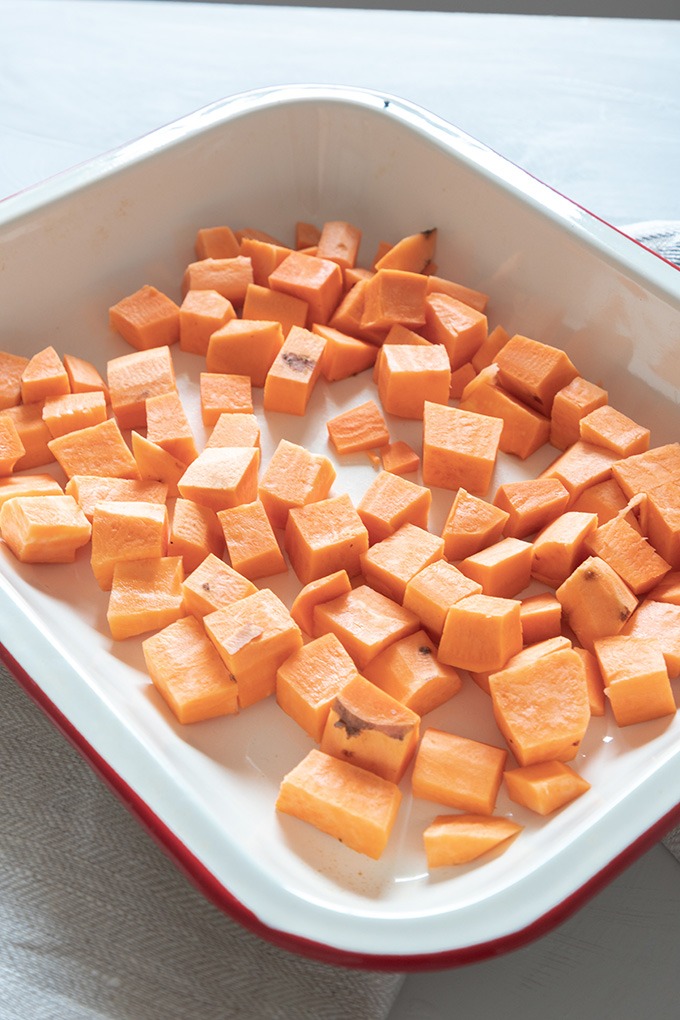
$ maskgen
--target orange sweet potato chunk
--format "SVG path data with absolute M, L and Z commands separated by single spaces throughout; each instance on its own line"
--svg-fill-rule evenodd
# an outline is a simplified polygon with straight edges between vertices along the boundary
M 344 493 L 339 495 L 290 509 L 285 527 L 284 546 L 294 571 L 303 585 L 341 569 L 345 569 L 351 578 L 361 573 L 361 554 L 368 549 L 368 533 L 349 496 Z
M 680 606 L 671 603 L 659 602 L 646 598 L 635 610 L 624 624 L 620 633 L 645 640 L 650 644 L 661 649 L 670 677 L 674 678 L 680 675 Z
M 123 640 L 168 626 L 185 615 L 182 591 L 184 572 L 180 556 L 165 556 L 131 562 L 122 560 L 114 564 L 112 584 L 107 612 L 107 619 L 112 637 L 116 640 Z
M 503 484 L 497 489 L 493 501 L 495 505 L 509 514 L 503 533 L 509 537 L 524 538 L 540 530 L 566 510 L 571 495 L 559 479 L 545 478 L 543 479 L 524 479 Z
M 361 670 L 385 648 L 390 644 L 420 629 L 417 617 L 397 603 L 366 585 L 361 584 L 346 593 L 326 602 L 317 604 L 314 609 L 314 637 L 330 632 L 335 633 Z
M 443 404 L 448 404 L 451 376 L 451 371 L 447 352 L 442 344 L 419 345 L 385 344 L 380 351 L 378 377 L 378 392 L 384 412 L 398 417 L 418 420 L 422 419 L 425 401 Z
M 270 589 L 264 588 L 202 618 L 206 631 L 230 673 L 237 681 L 239 707 L 245 708 L 273 694 L 276 688 L 276 674 L 280 665 L 303 644 L 301 632 L 283 602 Z
M 548 442 L 550 431 L 550 421 L 546 416 L 525 404 L 521 399 L 504 389 L 498 382 L 498 366 L 494 364 L 481 370 L 464 388 L 458 405 L 462 409 L 496 417 L 504 421 L 499 445 L 502 451 L 525 460 Z
M 579 427 L 580 438 L 584 441 L 611 450 L 623 458 L 645 452 L 650 448 L 650 429 L 642 426 L 617 409 L 608 404 L 604 404 L 591 411 L 580 420 Z
M 231 413 L 225 412 L 220 415 L 212 429 L 205 443 L 205 448 L 218 447 L 249 447 L 260 448 L 261 440 L 261 433 L 260 426 L 257 416 L 253 413 L 239 412 Z
M 661 649 L 643 638 L 620 634 L 598 640 L 594 644 L 594 649 L 604 681 L 605 692 L 618 725 L 624 726 L 672 715 L 676 712 L 676 706 L 665 660 Z
M 357 505 L 357 511 L 368 532 L 369 541 L 372 545 L 388 537 L 405 524 L 408 523 L 427 530 L 432 499 L 432 492 L 425 487 L 387 471 L 380 471 L 368 486 Z
M 71 393 L 102 392 L 108 405 L 109 402 L 108 388 L 98 369 L 90 361 L 71 354 L 65 354 L 62 360 L 69 379 Z
M 102 391 L 88 391 L 90 392 L 70 393 L 47 397 L 42 407 L 42 416 L 53 438 L 89 426 L 99 424 L 107 419 L 107 407 L 105 395 Z
M 0 416 L 0 476 L 6 476 L 11 475 L 18 461 L 22 458 L 26 451 L 14 421 L 9 415 Z
M 543 816 L 551 814 L 590 790 L 590 783 L 567 764 L 557 761 L 547 761 L 519 767 L 508 770 L 503 774 L 510 799 Z
M 401 800 L 401 793 L 398 786 L 373 773 L 324 753 L 315 748 L 282 780 L 276 803 L 277 810 L 303 820 L 323 832 L 339 840 L 350 849 L 377 860 L 382 856 L 392 832 Z
M 561 631 L 561 620 L 562 608 L 560 602 L 552 592 L 541 592 L 526 597 L 521 600 L 520 613 L 522 628 L 523 641 L 525 645 L 530 645 L 559 635 Z
M 508 848 L 513 839 L 522 831 L 522 826 L 508 818 L 479 815 L 466 813 L 455 815 L 438 815 L 424 831 L 423 838 L 428 868 L 455 866 L 469 863 L 496 849 L 503 851 Z
M 230 226 L 213 226 L 198 229 L 194 243 L 194 249 L 198 259 L 213 258 L 230 258 L 239 255 L 242 250 L 241 244 Z
M 214 290 L 189 290 L 185 296 L 180 307 L 179 316 L 179 345 L 181 350 L 205 356 L 207 352 L 210 336 L 226 322 L 235 317 L 236 313 L 232 302 Z
M 179 339 L 179 307 L 170 297 L 151 285 L 146 284 L 137 291 L 121 299 L 109 309 L 109 323 L 112 329 L 122 336 L 130 345 L 138 350 L 146 350 L 176 343 Z
M 299 416 L 304 415 L 316 384 L 321 374 L 321 361 L 326 342 L 323 337 L 303 327 L 293 326 L 289 331 L 267 374 L 264 385 L 263 406 L 266 411 L 293 414 Z
M 414 797 L 432 801 L 467 812 L 488 815 L 493 814 L 504 771 L 508 750 L 430 726 L 423 734 L 415 760 L 412 777 L 412 789 Z
M 306 325 L 310 330 L 314 323 L 327 324 L 331 317 L 343 294 L 343 277 L 341 267 L 332 260 L 292 250 L 269 275 L 269 287 L 308 302 L 308 313 Z
M 225 545 L 223 531 L 217 515 L 213 509 L 178 496 L 172 507 L 168 547 L 168 555 L 181 557 L 186 574 L 194 571 L 208 555 L 222 556 Z
M 218 556 L 209 552 L 199 565 L 186 576 L 182 584 L 184 604 L 187 611 L 200 619 L 215 611 L 257 591 L 256 585 L 244 577 Z
M 439 656 L 442 661 L 456 668 L 477 671 L 501 669 L 508 659 L 522 648 L 520 601 L 492 596 L 481 593 L 467 596 L 454 603 L 448 610 L 439 647 Z
M 249 376 L 218 373 L 201 372 L 199 378 L 199 385 L 202 421 L 205 426 L 209 427 L 214 426 L 223 413 L 253 413 L 252 383 Z
M 445 545 L 445 557 L 451 561 L 462 560 L 499 541 L 503 535 L 509 518 L 509 512 L 469 492 L 462 485 L 456 493 L 446 518 L 442 532 Z
M 558 449 L 565 450 L 580 438 L 580 421 L 592 411 L 608 402 L 607 390 L 579 376 L 577 376 L 555 394 L 551 411 L 551 420 L 550 443 Z
M 64 495 L 64 490 L 54 477 L 48 474 L 22 474 L 20 475 L 0 476 L 0 508 L 9 500 L 18 496 Z
M 582 646 L 592 651 L 595 640 L 620 633 L 637 607 L 638 601 L 633 592 L 607 563 L 598 557 L 590 556 L 583 561 L 556 590 L 556 595 L 561 604 L 566 620 Z
M 67 372 L 60 357 L 52 346 L 48 346 L 32 356 L 24 369 L 21 378 L 21 396 L 23 403 L 29 403 L 42 401 L 51 396 L 70 393 L 70 384 Z
M 30 360 L 23 356 L 0 350 L 0 410 L 19 405 L 22 399 L 21 384 L 21 378 Z
M 597 519 L 595 514 L 572 510 L 567 511 L 545 526 L 534 539 L 533 546 L 532 577 L 551 587 L 558 588 L 588 556 L 587 538 L 597 529 Z
M 402 237 L 395 244 L 387 246 L 385 251 L 375 262 L 375 269 L 397 269 L 417 273 L 423 273 L 434 257 L 437 239 L 437 231 L 435 227 Z
M 482 585 L 464 574 L 452 563 L 441 557 L 418 571 L 406 584 L 403 600 L 404 607 L 415 613 L 426 630 L 439 642 L 449 608 L 456 602 L 469 595 L 482 593 Z
M 493 712 L 500 730 L 520 765 L 552 760 L 569 761 L 575 757 L 590 720 L 590 708 L 584 666 L 578 654 L 572 648 L 564 648 L 540 657 L 532 662 L 508 667 L 490 675 L 489 683 Z
M 350 591 L 352 586 L 346 570 L 342 568 L 326 576 L 310 582 L 302 587 L 293 600 L 291 607 L 291 615 L 304 633 L 310 636 L 314 633 L 314 610 L 316 606 L 324 602 L 330 601 Z
M 13 468 L 15 472 L 34 469 L 54 462 L 54 456 L 49 447 L 51 435 L 42 417 L 42 404 L 38 402 L 33 404 L 20 404 L 6 408 L 2 412 L 2 417 L 11 420 L 18 434 L 20 441 L 24 448 L 24 452 L 15 463 Z
M 230 561 L 233 568 L 251 581 L 271 575 L 285 572 L 288 568 L 262 501 L 255 500 L 250 502 L 219 511 L 217 517 L 222 528 Z
M 444 704 L 461 690 L 462 680 L 457 670 L 439 661 L 437 647 L 424 630 L 420 630 L 389 645 L 364 667 L 364 676 L 382 690 L 421 716 Z
M 95 506 L 99 502 L 129 501 L 140 500 L 162 504 L 166 502 L 168 491 L 167 484 L 153 480 L 139 479 L 129 479 L 113 477 L 88 475 L 73 475 L 67 483 L 64 491 L 75 498 L 88 519 L 92 520 Z
M 381 268 L 366 283 L 363 293 L 363 308 L 361 316 L 361 325 L 363 329 L 389 329 L 395 322 L 415 330 L 425 325 L 425 312 L 427 285 L 427 278 L 419 273 L 396 269 Z
M 369 547 L 360 557 L 362 574 L 368 584 L 397 602 L 402 604 L 407 584 L 420 570 L 443 557 L 444 545 L 443 539 L 420 527 L 406 521 L 397 531 Z
M 426 402 L 424 409 L 423 444 L 423 481 L 426 485 L 455 490 L 462 487 L 474 495 L 484 496 L 489 488 L 496 462 L 503 425 L 503 420 L 449 406 Z
M 169 517 L 166 505 L 136 500 L 95 504 L 92 522 L 92 538 L 91 565 L 96 581 L 102 590 L 110 590 L 113 580 L 114 568 L 117 562 L 127 560 L 151 559 L 166 556 L 169 530 Z
M 329 382 L 345 379 L 358 374 L 371 367 L 375 364 L 379 348 L 372 344 L 327 325 L 321 325 L 315 322 L 312 331 L 326 340 L 321 360 L 321 374 Z
M 3 540 L 18 560 L 25 563 L 69 563 L 75 560 L 77 551 L 90 541 L 91 525 L 71 495 L 51 495 L 16 496 L 0 504 L 0 532 Z
M 213 374 L 219 373 L 248 376 L 251 380 L 252 386 L 260 388 L 264 387 L 267 374 L 284 341 L 284 333 L 280 322 L 275 321 L 235 318 L 227 322 L 211 336 L 206 357 L 206 371 Z
M 139 476 L 143 480 L 160 482 L 166 486 L 168 499 L 179 496 L 178 483 L 186 471 L 187 465 L 157 444 L 133 430 L 130 435 L 132 451 Z
M 462 573 L 481 584 L 484 594 L 505 598 L 513 598 L 528 587 L 531 579 L 532 557 L 532 544 L 521 539 L 507 537 L 460 561 L 457 566 Z
M 188 465 L 177 483 L 180 495 L 217 511 L 255 500 L 257 495 L 259 460 L 259 450 L 255 447 L 206 447 L 192 463 Z
M 322 751 L 366 769 L 394 783 L 400 782 L 415 753 L 420 733 L 420 716 L 358 673 L 336 695 L 331 704 L 320 743 Z
M 416 472 L 420 467 L 420 456 L 410 445 L 403 440 L 396 440 L 382 447 L 380 451 L 383 469 L 399 476 Z
M 192 616 L 185 616 L 142 641 L 142 648 L 147 670 L 152 682 L 180 723 L 187 724 L 217 717 L 235 714 L 238 710 L 237 687 L 205 632 L 201 623 Z
M 146 402 L 147 439 L 164 449 L 175 458 L 187 464 L 196 459 L 198 452 L 196 441 L 185 408 L 177 391 L 170 392 L 149 397 Z
M 456 370 L 472 359 L 488 336 L 488 323 L 486 315 L 448 294 L 435 292 L 428 294 L 425 303 L 425 323 L 422 331 L 424 336 L 433 343 L 443 345 L 449 359 L 451 369 Z
M 499 351 L 495 360 L 499 370 L 498 380 L 501 386 L 516 396 L 531 408 L 547 416 L 551 414 L 555 394 L 579 374 L 565 352 L 555 347 L 516 333 Z
M 78 475 L 98 475 L 134 479 L 139 477 L 139 472 L 135 458 L 127 445 L 115 418 L 109 418 L 97 424 L 85 427 L 59 436 L 48 442 L 48 447 L 68 478 Z
M 315 453 L 282 437 L 270 458 L 260 478 L 258 493 L 273 527 L 284 528 L 291 508 L 303 506 L 327 498 L 336 476 L 336 471 L 331 461 L 324 455 Z
M 173 391 L 177 388 L 174 366 L 170 349 L 166 344 L 149 350 L 137 351 L 110 359 L 107 363 L 107 377 L 112 411 L 121 429 L 142 428 L 146 426 L 146 399 L 152 396 Z
M 389 440 L 389 431 L 383 415 L 374 400 L 370 399 L 338 414 L 327 422 L 327 431 L 331 442 L 339 454 L 344 455 L 385 446 Z
M 297 722 L 316 743 L 320 743 L 333 700 L 357 674 L 356 666 L 335 634 L 328 633 L 308 642 L 286 659 L 278 668 L 276 680 L 276 701 L 285 713 Z
M 250 258 L 240 254 L 232 257 L 222 258 L 206 258 L 190 263 L 185 269 L 182 280 L 182 291 L 183 299 L 190 290 L 214 290 L 236 307 L 242 307 L 248 285 L 253 282 L 253 270 Z

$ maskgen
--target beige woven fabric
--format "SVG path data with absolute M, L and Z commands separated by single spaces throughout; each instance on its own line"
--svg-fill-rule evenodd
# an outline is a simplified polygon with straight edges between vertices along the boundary
M 185 878 L 6 671 L 0 666 L 0 1014 L 4 1020 L 380 1020 L 387 1017 L 403 980 L 401 976 L 346 969 L 307 960 L 277 948 L 250 933 L 212 906 Z

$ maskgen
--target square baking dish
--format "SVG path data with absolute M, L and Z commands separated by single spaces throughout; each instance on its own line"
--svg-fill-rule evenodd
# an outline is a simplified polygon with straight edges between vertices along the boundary
M 361 260 L 367 265 L 381 242 L 437 227 L 437 273 L 490 294 L 489 322 L 564 348 L 583 376 L 606 385 L 612 404 L 652 429 L 653 445 L 676 441 L 680 390 L 680 274 L 669 264 L 451 125 L 398 98 L 350 88 L 308 86 L 263 89 L 228 98 L 0 203 L 2 348 L 26 356 L 47 345 L 90 359 L 104 373 L 107 359 L 126 352 L 126 345 L 108 327 L 108 306 L 148 282 L 179 301 L 182 272 L 191 260 L 197 228 L 214 225 L 260 228 L 291 243 L 295 221 L 348 220 L 363 229 Z M 68 566 L 23 566 L 0 544 L 0 644 L 3 657 L 25 688 L 211 900 L 250 929 L 290 950 L 343 965 L 400 970 L 446 967 L 503 952 L 549 930 L 670 827 L 680 814 L 680 717 L 619 729 L 609 714 L 592 721 L 575 764 L 592 789 L 551 818 L 532 817 L 501 793 L 496 811 L 522 822 L 524 830 L 505 853 L 474 865 L 428 874 L 420 836 L 438 806 L 411 799 L 407 774 L 398 823 L 380 862 L 364 857 L 273 808 L 281 779 L 306 753 L 312 743 L 270 698 L 238 716 L 181 727 L 161 702 L 144 669 L 140 640 L 113 643 L 106 626 L 106 598 L 91 578 L 87 553 Z M 263 463 L 281 436 L 332 456 L 324 421 L 371 391 L 370 371 L 342 383 L 318 387 L 304 419 L 279 414 L 263 420 Z M 498 743 L 486 696 L 469 679 L 460 694 L 423 723 Z M 338 459 L 335 489 L 359 498 L 376 471 L 366 456 Z M 179 386 L 199 436 L 203 434 L 196 402 L 200 358 L 173 351 Z M 557 455 L 547 447 L 524 463 L 500 457 L 493 485 L 538 472 Z M 435 492 L 431 529 L 440 527 L 453 494 Z M 290 602 L 295 579 L 284 575 L 270 586 Z M 418 446 L 418 425 L 393 422 L 394 430 Z

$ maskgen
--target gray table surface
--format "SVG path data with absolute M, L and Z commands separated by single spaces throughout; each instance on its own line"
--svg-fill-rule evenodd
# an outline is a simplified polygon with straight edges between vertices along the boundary
M 669 218 L 680 221 L 680 21 L 347 10 L 104 0 L 0 0 L 0 198 L 232 93 L 265 85 L 312 82 L 363 86 L 398 95 L 438 113 L 614 225 Z M 450 971 L 407 976 L 389 1015 L 392 1020 L 436 1020 L 449 1016 L 487 1017 L 502 1009 L 504 1016 L 532 1020 L 549 1016 L 628 1020 L 646 1015 L 658 1020 L 677 1016 L 680 981 L 676 960 L 680 934 L 680 865 L 662 846 L 656 845 L 557 930 L 506 956 Z M 40 1016 L 77 1016 L 48 1010 Z M 96 1015 L 119 1020 L 115 1011 Z

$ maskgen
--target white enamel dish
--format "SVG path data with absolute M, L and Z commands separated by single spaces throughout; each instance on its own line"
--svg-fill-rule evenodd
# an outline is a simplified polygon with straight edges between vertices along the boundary
M 0 203 L 0 348 L 28 355 L 47 345 L 91 359 L 104 372 L 107 359 L 130 349 L 108 329 L 108 306 L 148 282 L 176 298 L 199 226 L 259 227 L 291 243 L 295 220 L 347 219 L 363 229 L 362 259 L 370 260 L 380 242 L 436 226 L 438 273 L 491 294 L 489 321 L 565 348 L 583 375 L 607 386 L 611 402 L 651 428 L 654 445 L 676 439 L 680 388 L 680 275 L 673 267 L 445 122 L 399 99 L 356 90 L 310 86 L 261 90 L 226 100 Z M 593 721 L 575 764 L 593 788 L 549 820 L 532 817 L 501 793 L 496 809 L 526 826 L 506 852 L 468 867 L 427 873 L 420 833 L 440 807 L 410 798 L 406 776 L 399 820 L 382 860 L 375 862 L 273 809 L 280 780 L 312 744 L 270 698 L 234 717 L 181 727 L 161 702 L 143 669 L 140 641 L 111 642 L 105 619 L 107 599 L 92 580 L 86 551 L 74 565 L 24 567 L 0 544 L 0 646 L 17 678 L 180 865 L 216 904 L 264 937 L 297 952 L 346 965 L 401 970 L 449 966 L 504 951 L 548 930 L 673 824 L 680 800 L 680 717 L 619 730 L 610 714 Z M 306 418 L 262 417 L 264 462 L 281 436 L 330 454 L 324 423 L 336 410 L 371 392 L 370 372 L 346 382 L 317 387 Z M 468 680 L 462 692 L 423 723 L 499 743 L 486 696 Z M 178 380 L 199 438 L 205 434 L 198 414 L 197 381 L 202 359 L 173 351 Z M 359 498 L 376 471 L 364 455 L 338 462 L 335 489 Z M 536 472 L 557 454 L 546 447 L 525 464 L 501 457 L 493 484 Z M 453 493 L 436 492 L 430 528 L 439 529 Z M 288 600 L 297 586 L 293 576 L 263 581 Z M 394 421 L 390 426 L 418 446 L 419 428 Z

